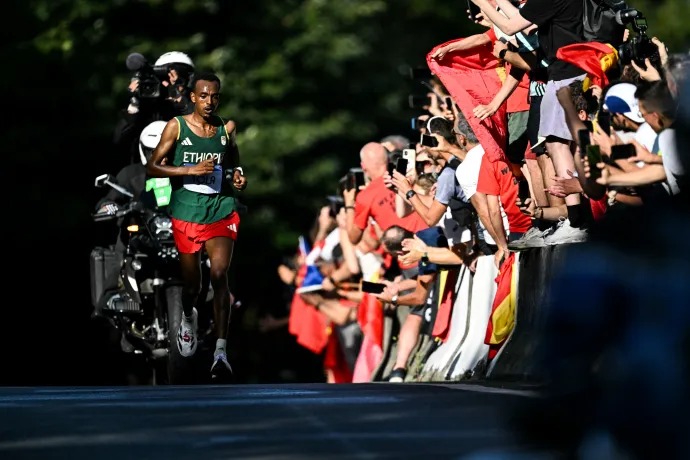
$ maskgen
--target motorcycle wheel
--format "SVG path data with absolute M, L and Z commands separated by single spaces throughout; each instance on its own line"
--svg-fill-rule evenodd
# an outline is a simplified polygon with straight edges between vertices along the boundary
M 169 350 L 167 360 L 167 365 L 168 383 L 171 385 L 182 385 L 191 383 L 192 375 L 192 361 L 193 357 L 186 358 L 181 355 L 177 346 L 177 336 L 180 325 L 183 308 L 181 299 L 182 289 L 180 286 L 171 286 L 166 289 L 165 293 L 167 308 Z

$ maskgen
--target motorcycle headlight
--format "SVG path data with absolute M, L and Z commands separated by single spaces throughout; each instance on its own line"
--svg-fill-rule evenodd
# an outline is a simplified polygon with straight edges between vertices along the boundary
M 161 216 L 156 216 L 152 221 L 152 225 L 154 232 L 156 236 L 163 234 L 162 236 L 169 236 L 172 232 L 172 222 L 169 217 Z

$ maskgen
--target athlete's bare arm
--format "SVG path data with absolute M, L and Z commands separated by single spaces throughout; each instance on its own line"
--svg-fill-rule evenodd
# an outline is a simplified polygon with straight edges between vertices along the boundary
M 225 126 L 227 132 L 230 138 L 229 140 L 230 144 L 229 149 L 229 158 L 226 160 L 227 168 L 241 167 L 239 151 L 236 141 L 236 123 L 230 119 Z M 244 190 L 247 185 L 246 177 L 238 171 L 235 171 L 233 175 L 233 186 L 239 190 Z
M 238 147 L 236 141 L 236 125 L 234 121 L 228 120 L 225 126 L 227 132 L 230 138 L 229 140 L 230 144 L 229 152 L 230 154 L 229 163 L 230 167 L 236 167 L 241 166 L 239 152 Z
M 162 134 L 161 139 L 157 147 L 153 151 L 151 159 L 147 165 L 147 174 L 151 177 L 167 177 L 191 175 L 198 175 L 196 176 L 211 174 L 214 168 L 214 163 L 212 158 L 192 166 L 179 166 L 179 167 L 167 165 L 167 159 L 173 154 L 177 139 L 178 128 L 178 120 L 172 119 L 167 124 Z

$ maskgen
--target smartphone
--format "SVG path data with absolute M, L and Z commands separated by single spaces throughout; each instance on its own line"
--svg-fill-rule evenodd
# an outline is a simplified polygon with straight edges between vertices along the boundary
M 428 135 L 424 134 L 421 134 L 421 138 L 420 143 L 423 146 L 434 148 L 434 147 L 438 147 L 438 140 L 433 136 Z
M 359 191 L 361 187 L 365 185 L 364 174 L 361 168 L 351 168 L 348 173 L 348 190 L 353 188 Z
M 594 130 L 592 121 L 588 120 L 586 120 L 583 122 L 589 132 L 593 132 Z
M 586 150 L 587 157 L 589 162 L 590 170 L 590 180 L 595 180 L 601 177 L 601 171 L 596 165 L 602 162 L 602 158 L 599 145 L 587 145 Z
M 450 97 L 446 97 L 445 99 L 446 109 L 452 111 L 453 109 L 453 99 Z
M 396 168 L 395 168 L 401 175 L 405 176 L 407 172 L 408 166 L 408 160 L 402 157 L 397 160 Z
M 584 158 L 586 154 L 586 148 L 590 143 L 590 131 L 587 129 L 582 129 L 578 131 L 578 146 L 579 144 L 581 158 Z
M 530 192 L 529 185 L 528 181 L 524 178 L 520 179 L 519 178 L 518 187 L 518 196 L 521 202 L 521 203 L 525 203 L 526 199 L 530 198 Z
M 330 217 L 335 218 L 344 206 L 344 201 L 342 197 L 336 196 L 326 196 L 329 203 L 330 211 Z
M 407 172 L 409 172 L 415 169 L 415 165 L 417 157 L 417 150 L 413 149 L 405 149 L 404 151 L 403 149 L 402 157 L 406 159 L 407 161 Z
M 408 100 L 409 107 L 413 109 L 423 108 L 423 107 L 431 105 L 431 100 L 429 96 L 409 95 Z
M 467 0 L 467 8 L 470 12 L 469 14 L 469 18 L 473 21 L 477 20 L 476 19 L 476 15 L 480 14 L 481 12 L 481 8 L 474 4 L 471 0 Z
M 348 185 L 348 176 L 346 175 L 339 179 L 338 185 L 336 193 L 337 196 L 343 196 L 344 191 L 349 190 Z
M 633 144 L 625 144 L 621 145 L 615 145 L 611 146 L 611 154 L 610 156 L 611 162 L 618 160 L 623 160 L 631 157 L 636 156 L 636 150 Z
M 420 117 L 413 117 L 411 120 L 411 127 L 413 131 L 419 131 L 425 127 L 424 121 L 419 118 Z
M 362 281 L 362 289 L 361 287 L 362 292 L 377 294 L 382 294 L 386 286 L 385 284 L 379 283 L 370 282 L 366 281 Z
M 600 111 L 598 114 L 597 119 L 600 129 L 602 132 L 610 136 L 611 126 L 611 118 L 609 112 Z
M 410 68 L 410 78 L 413 80 L 430 80 L 433 76 L 433 74 L 429 68 L 421 67 L 416 68 Z

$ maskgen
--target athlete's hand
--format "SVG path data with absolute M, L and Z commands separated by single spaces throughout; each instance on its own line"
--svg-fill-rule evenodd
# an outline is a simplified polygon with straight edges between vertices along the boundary
M 189 175 L 201 176 L 206 175 L 213 173 L 214 169 L 214 160 L 210 158 L 210 159 L 201 162 L 191 167 L 190 166 Z
M 239 170 L 235 170 L 233 176 L 233 186 L 240 191 L 245 189 L 247 185 L 247 181 L 246 177 L 241 174 Z

